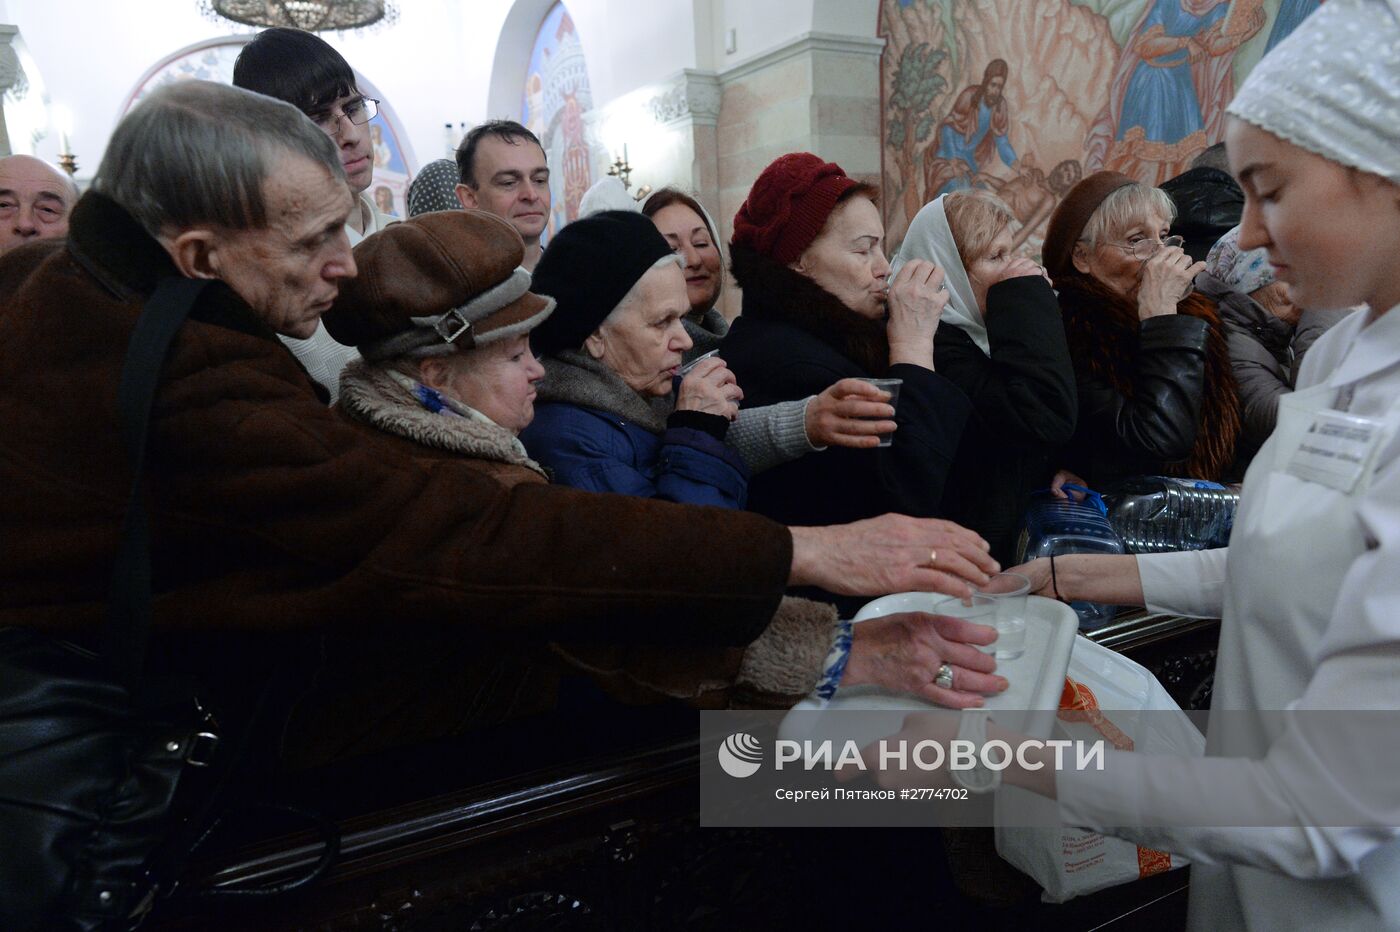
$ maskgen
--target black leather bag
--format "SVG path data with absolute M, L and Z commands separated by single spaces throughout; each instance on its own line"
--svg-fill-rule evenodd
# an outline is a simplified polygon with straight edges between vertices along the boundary
M 231 748 L 221 746 L 217 725 L 188 689 L 142 681 L 150 619 L 150 565 L 148 529 L 141 479 L 150 407 L 168 346 L 207 282 L 181 278 L 162 281 L 144 307 L 130 342 L 119 389 L 122 434 L 132 468 L 133 488 L 119 546 L 100 654 L 29 629 L 0 628 L 0 930 L 121 930 L 138 925 L 158 895 L 169 889 L 180 866 L 212 818 Z

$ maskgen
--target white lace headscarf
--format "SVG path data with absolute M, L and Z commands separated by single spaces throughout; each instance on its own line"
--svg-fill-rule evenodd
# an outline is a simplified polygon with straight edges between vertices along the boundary
M 939 320 L 963 330 L 985 354 L 990 355 L 989 341 L 984 320 L 977 306 L 974 294 L 947 218 L 944 203 L 946 195 L 941 195 L 921 208 L 912 222 L 893 262 L 890 274 L 891 281 L 905 263 L 912 259 L 921 259 L 932 262 L 944 271 L 949 298 Z
M 1294 145 L 1340 163 L 1400 184 L 1400 0 L 1328 0 L 1256 65 L 1226 111 Z

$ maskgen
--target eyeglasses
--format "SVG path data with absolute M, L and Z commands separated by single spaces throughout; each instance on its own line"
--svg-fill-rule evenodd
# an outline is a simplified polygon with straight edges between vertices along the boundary
M 1184 237 L 1177 235 L 1173 235 L 1159 241 L 1155 238 L 1145 238 L 1132 244 L 1112 243 L 1104 244 L 1124 249 L 1139 261 L 1145 261 L 1153 257 L 1161 248 L 1182 247 L 1184 243 Z
M 316 126 L 328 135 L 334 137 L 340 134 L 342 118 L 347 119 L 353 124 L 362 125 L 373 119 L 377 114 L 377 107 L 379 100 L 367 97 L 360 97 L 345 104 L 339 111 L 332 109 L 308 115 Z

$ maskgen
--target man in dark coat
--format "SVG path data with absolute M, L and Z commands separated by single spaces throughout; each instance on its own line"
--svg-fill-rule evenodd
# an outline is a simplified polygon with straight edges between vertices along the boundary
M 510 489 L 461 464 L 410 459 L 361 435 L 324 406 L 308 376 L 277 336 L 309 334 L 355 267 L 343 226 L 354 202 L 332 142 L 292 106 L 233 88 L 192 80 L 161 88 L 134 110 L 115 131 L 90 192 L 75 208 L 67 246 L 36 267 L 10 297 L 0 349 L 0 437 L 0 624 L 37 627 L 91 641 L 104 613 L 111 563 L 132 480 L 116 428 L 116 388 L 133 325 L 159 280 L 174 276 L 213 279 L 172 344 L 154 401 L 147 458 L 155 630 L 148 670 L 194 672 L 235 715 L 289 641 L 310 632 L 340 639 L 397 632 L 406 650 L 372 662 L 412 664 L 413 645 L 449 678 L 443 645 L 469 654 L 486 641 L 542 642 L 563 635 L 579 643 L 744 644 L 765 628 L 787 584 L 815 583 L 855 594 L 922 588 L 961 591 L 991 565 L 974 535 L 946 523 L 887 520 L 840 528 L 788 529 L 756 516 L 537 486 Z M 317 743 L 327 756 L 451 730 L 451 723 L 331 704 L 300 717 L 325 729 L 283 732 L 286 743 Z M 943 662 L 941 632 L 968 635 L 924 618 L 905 617 L 856 637 L 845 684 L 869 674 L 871 653 L 900 650 L 928 683 Z M 396 706 L 452 685 L 409 665 L 383 700 Z

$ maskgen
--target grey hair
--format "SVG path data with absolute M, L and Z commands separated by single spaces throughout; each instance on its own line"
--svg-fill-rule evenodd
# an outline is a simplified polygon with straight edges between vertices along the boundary
M 1115 235 L 1142 218 L 1157 214 L 1165 216 L 1169 224 L 1176 217 L 1176 207 L 1170 196 L 1160 189 L 1136 182 L 1115 189 L 1101 202 L 1085 225 L 1079 241 L 1091 248 Z
M 230 229 L 266 228 L 269 220 L 263 185 L 283 154 L 301 155 L 325 167 L 338 181 L 347 181 L 333 141 L 294 106 L 260 94 L 208 81 L 188 80 L 158 88 L 125 117 L 114 132 L 91 186 L 130 212 L 152 236 L 208 223 Z
M 642 278 L 654 270 L 673 264 L 684 268 L 684 259 L 679 253 L 671 253 L 657 259 L 638 279 L 608 315 L 604 322 L 626 309 L 639 298 L 639 289 Z

